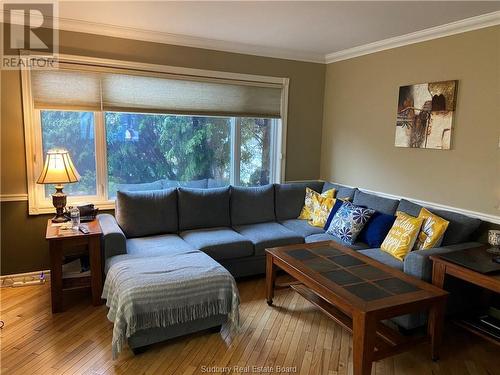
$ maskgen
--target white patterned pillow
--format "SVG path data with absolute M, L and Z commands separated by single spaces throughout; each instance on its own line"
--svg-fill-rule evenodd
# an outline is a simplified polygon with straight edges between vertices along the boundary
M 357 237 L 371 217 L 376 212 L 374 210 L 358 206 L 346 201 L 341 206 L 334 216 L 327 230 L 327 233 L 337 238 L 343 242 L 351 245 L 355 243 Z

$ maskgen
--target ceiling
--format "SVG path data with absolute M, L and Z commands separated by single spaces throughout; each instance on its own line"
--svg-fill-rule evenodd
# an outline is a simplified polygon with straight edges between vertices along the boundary
M 294 58 L 299 60 L 324 61 L 325 56 L 368 44 L 500 10 L 500 1 L 342 1 L 279 1 L 275 2 L 209 1 L 194 2 L 150 1 L 61 1 L 59 5 L 59 16 L 61 20 L 61 28 L 80 28 L 84 31 L 97 24 L 104 26 L 103 33 L 115 31 L 120 35 L 137 35 L 139 39 L 145 39 L 146 31 L 154 38 L 178 44 L 248 53 Z

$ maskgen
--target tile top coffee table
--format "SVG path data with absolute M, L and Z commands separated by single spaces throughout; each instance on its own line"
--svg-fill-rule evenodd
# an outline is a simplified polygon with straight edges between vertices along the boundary
M 354 375 L 370 375 L 372 362 L 406 350 L 418 343 L 425 341 L 431 341 L 433 359 L 437 359 L 441 339 L 445 305 L 448 292 L 408 275 L 394 268 L 385 265 L 333 241 L 307 244 L 295 245 L 266 249 L 266 293 L 267 303 L 271 306 L 274 293 L 276 272 L 279 267 L 298 281 L 289 286 L 319 308 L 335 321 L 353 332 L 353 365 Z M 380 322 L 400 315 L 429 310 L 428 335 L 417 339 L 405 337 Z

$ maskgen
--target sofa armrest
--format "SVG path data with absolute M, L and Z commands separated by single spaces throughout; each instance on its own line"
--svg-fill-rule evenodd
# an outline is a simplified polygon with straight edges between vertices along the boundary
M 119 226 L 114 216 L 110 214 L 101 214 L 96 217 L 99 221 L 103 235 L 104 258 L 127 253 L 126 246 L 126 238 L 123 232 Z
M 429 282 L 432 280 L 432 272 L 433 262 L 428 258 L 432 255 L 437 255 L 460 250 L 481 246 L 482 244 L 475 242 L 469 242 L 442 247 L 440 247 L 424 250 L 411 251 L 404 259 L 404 272 L 408 274 Z

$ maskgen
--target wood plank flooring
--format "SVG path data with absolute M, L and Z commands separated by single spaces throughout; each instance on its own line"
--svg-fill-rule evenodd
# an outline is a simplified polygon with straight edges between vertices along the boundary
M 259 373 L 258 366 L 264 366 L 260 373 L 275 373 L 336 375 L 352 374 L 352 341 L 349 333 L 331 321 L 308 302 L 290 289 L 277 290 L 273 308 L 266 305 L 264 297 L 264 278 L 254 278 L 238 282 L 241 298 L 241 331 L 235 336 L 205 332 L 154 345 L 144 354 L 135 357 L 127 348 L 115 362 L 111 357 L 112 324 L 106 319 L 106 306 L 94 307 L 90 305 L 90 297 L 85 294 L 74 294 L 64 313 L 52 315 L 50 309 L 50 285 L 44 285 L 1 289 L 1 319 L 6 322 L 0 333 L 1 357 L 1 374 L 178 374 L 223 373 L 225 367 L 231 368 L 231 373 Z M 500 375 L 500 348 L 450 324 L 446 329 L 441 361 L 435 362 L 430 361 L 429 346 L 424 344 L 411 351 L 374 363 L 372 375 L 403 375 Z M 235 372 L 234 366 L 240 366 L 239 372 Z

